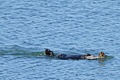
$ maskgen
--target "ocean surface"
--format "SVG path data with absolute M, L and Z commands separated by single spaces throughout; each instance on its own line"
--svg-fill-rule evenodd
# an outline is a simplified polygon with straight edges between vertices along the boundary
M 119 80 L 120 78 L 120 0 L 0 0 L 0 80 Z M 61 53 L 68 54 L 85 54 L 89 53 L 97 56 L 101 50 L 106 54 L 111 57 L 104 60 L 60 60 L 53 58 L 51 58 L 44 56 L 44 50 L 47 48 L 53 51 L 57 54 Z

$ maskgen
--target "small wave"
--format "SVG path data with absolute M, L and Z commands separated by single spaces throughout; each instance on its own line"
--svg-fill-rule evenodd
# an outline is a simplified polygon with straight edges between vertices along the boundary
M 34 51 L 36 49 L 29 48 L 25 48 L 17 45 L 14 45 L 10 46 L 5 47 L 7 46 L 4 47 L 1 47 L 0 50 L 0 56 L 5 55 L 16 55 L 20 56 L 18 55 L 27 56 L 40 56 L 44 54 L 44 52 L 42 51 L 38 51 L 40 52 L 36 51 L 38 50 Z

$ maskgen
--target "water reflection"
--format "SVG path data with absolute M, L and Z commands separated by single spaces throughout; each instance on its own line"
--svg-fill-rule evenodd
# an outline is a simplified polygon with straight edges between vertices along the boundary
M 107 57 L 98 59 L 99 64 L 101 65 L 99 66 L 104 66 L 106 61 L 114 57 L 112 56 L 105 56 Z

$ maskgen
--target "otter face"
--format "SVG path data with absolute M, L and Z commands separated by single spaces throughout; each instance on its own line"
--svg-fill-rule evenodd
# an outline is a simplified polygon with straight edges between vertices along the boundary
M 100 58 L 104 58 L 105 57 L 105 53 L 104 52 L 100 52 L 98 57 Z

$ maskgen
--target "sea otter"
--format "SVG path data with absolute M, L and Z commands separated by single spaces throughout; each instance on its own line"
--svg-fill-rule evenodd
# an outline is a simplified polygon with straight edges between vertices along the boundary
M 45 50 L 45 55 L 50 57 L 54 57 L 59 59 L 66 60 L 70 59 L 77 60 L 82 59 L 95 60 L 95 59 L 104 58 L 106 56 L 104 52 L 100 52 L 98 56 L 95 56 L 91 54 L 79 55 L 81 54 L 75 55 L 60 54 L 56 55 L 53 53 L 54 52 L 48 49 Z

